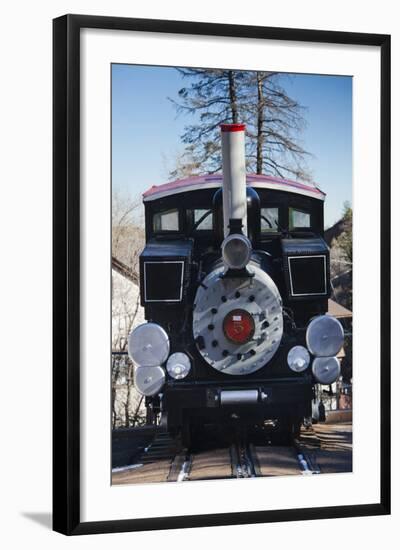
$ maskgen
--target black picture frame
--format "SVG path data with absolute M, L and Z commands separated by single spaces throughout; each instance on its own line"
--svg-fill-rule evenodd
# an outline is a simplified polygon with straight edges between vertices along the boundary
M 77 15 L 66 15 L 53 20 L 53 147 L 53 244 L 53 417 L 53 529 L 67 535 L 196 527 L 379 515 L 390 514 L 390 35 L 385 35 L 223 24 Z M 90 522 L 81 523 L 80 517 L 80 213 L 80 30 L 89 28 L 215 36 L 371 46 L 379 46 L 381 51 L 381 169 L 380 173 L 381 213 L 380 241 L 381 245 L 381 346 L 380 391 L 381 411 L 380 472 L 381 493 L 379 502 L 359 505 L 198 515 Z

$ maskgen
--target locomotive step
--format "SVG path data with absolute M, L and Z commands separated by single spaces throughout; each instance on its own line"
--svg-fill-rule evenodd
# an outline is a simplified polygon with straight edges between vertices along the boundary
M 144 451 L 141 455 L 140 460 L 141 463 L 145 464 L 164 459 L 172 461 L 176 454 L 181 451 L 181 445 L 179 440 L 172 438 L 169 433 L 164 431 L 157 433 L 152 442 Z
M 149 453 L 144 453 L 140 459 L 140 463 L 147 464 L 145 463 L 154 462 L 160 460 L 172 460 L 176 456 L 176 452 L 147 452 Z

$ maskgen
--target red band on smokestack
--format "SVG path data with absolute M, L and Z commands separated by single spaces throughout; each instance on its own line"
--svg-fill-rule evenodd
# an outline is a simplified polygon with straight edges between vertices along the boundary
M 222 132 L 230 132 L 245 131 L 246 126 L 244 125 L 246 124 L 236 123 L 234 124 L 221 124 L 220 127 Z

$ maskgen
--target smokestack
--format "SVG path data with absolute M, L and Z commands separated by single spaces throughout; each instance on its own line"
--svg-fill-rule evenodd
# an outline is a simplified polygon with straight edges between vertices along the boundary
M 223 180 L 223 208 L 224 240 L 221 246 L 222 258 L 227 269 L 226 274 L 241 273 L 246 276 L 248 275 L 246 267 L 251 257 L 252 249 L 251 244 L 247 236 L 247 208 L 246 185 L 245 145 L 244 141 L 245 129 L 245 124 L 221 124 L 222 144 Z
M 231 219 L 237 220 L 241 220 L 243 233 L 247 236 L 247 213 L 246 190 L 246 175 L 245 152 L 245 124 L 221 124 L 222 151 L 223 173 L 223 212 L 224 236 L 226 237 L 230 234 L 229 224 Z

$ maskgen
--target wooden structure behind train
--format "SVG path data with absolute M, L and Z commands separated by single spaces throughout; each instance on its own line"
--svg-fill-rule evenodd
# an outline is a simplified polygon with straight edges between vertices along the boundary
M 268 176 L 245 174 L 245 126 L 240 124 L 221 125 L 223 174 L 190 178 L 151 188 L 144 195 L 146 234 L 146 245 L 140 257 L 140 279 L 141 299 L 147 322 L 135 328 L 129 339 L 129 354 L 135 365 L 135 386 L 146 398 L 146 406 L 159 415 L 172 434 L 183 434 L 186 439 L 196 426 L 212 423 L 222 425 L 278 425 L 281 434 L 296 434 L 304 418 L 310 417 L 314 384 L 332 384 L 340 375 L 340 365 L 336 356 L 343 343 L 343 328 L 335 318 L 327 314 L 330 291 L 329 250 L 323 238 L 324 221 L 323 210 L 325 194 L 316 187 Z

